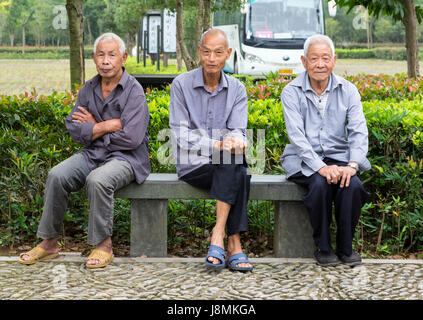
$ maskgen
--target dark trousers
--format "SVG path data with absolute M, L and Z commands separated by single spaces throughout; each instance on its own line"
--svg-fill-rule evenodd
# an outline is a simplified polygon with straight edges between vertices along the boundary
M 219 164 L 206 164 L 179 178 L 195 187 L 210 190 L 210 194 L 211 198 L 230 204 L 231 206 L 226 225 L 228 234 L 229 235 L 247 231 L 248 227 L 247 206 L 249 197 L 250 183 L 251 176 L 247 172 L 247 164 L 244 156 L 244 162 L 241 164 L 235 164 L 235 155 L 230 155 L 231 160 L 230 164 L 223 164 L 223 154 L 225 151 L 220 153 L 220 160 Z
M 368 199 L 369 195 L 365 190 L 357 174 L 351 178 L 349 187 L 340 188 L 339 184 L 328 184 L 326 179 L 317 172 L 308 177 L 299 172 L 288 179 L 308 189 L 308 191 L 303 197 L 304 203 L 309 213 L 311 223 L 313 230 L 313 236 L 316 246 L 323 251 L 331 251 L 330 230 L 330 225 L 332 218 L 332 203 L 334 203 L 337 228 L 336 241 L 336 251 L 341 252 L 346 255 L 351 255 L 352 251 L 352 241 L 356 227 L 358 222 L 362 207 Z M 347 163 L 325 158 L 323 161 L 328 165 L 346 166 Z

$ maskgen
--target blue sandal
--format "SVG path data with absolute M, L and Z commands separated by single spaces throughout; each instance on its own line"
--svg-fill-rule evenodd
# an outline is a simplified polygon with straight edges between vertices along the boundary
M 236 271 L 251 271 L 253 270 L 253 266 L 249 267 L 238 267 L 237 264 L 243 263 L 247 263 L 251 264 L 248 259 L 247 255 L 244 253 L 239 253 L 231 256 L 226 262 L 227 267 L 231 270 Z
M 205 265 L 210 268 L 215 269 L 220 269 L 225 267 L 225 262 L 226 254 L 223 248 L 220 247 L 215 245 L 210 245 L 208 254 L 207 254 L 205 262 Z M 221 261 L 222 262 L 218 264 L 214 264 L 208 260 L 209 256 L 217 259 Z

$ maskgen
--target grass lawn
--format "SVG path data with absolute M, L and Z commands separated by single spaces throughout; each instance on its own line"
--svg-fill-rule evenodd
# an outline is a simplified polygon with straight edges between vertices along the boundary
M 12 95 L 26 92 L 31 92 L 35 86 L 38 93 L 43 94 L 48 94 L 55 90 L 59 92 L 70 89 L 69 60 L 26 60 L 22 59 L 16 60 L 0 60 L 0 70 L 2 70 L 2 75 L 0 78 L 0 94 L 5 94 Z M 377 74 L 381 73 L 392 74 L 399 73 L 407 71 L 407 65 L 405 61 L 395 61 L 371 59 L 338 59 L 335 69 L 335 73 L 342 75 L 346 73 L 351 74 L 364 73 Z M 141 60 L 138 66 L 134 57 L 130 57 L 127 62 L 127 68 L 133 73 L 156 73 L 156 66 L 151 65 L 149 60 L 148 65 L 144 68 Z M 96 73 L 95 65 L 91 59 L 86 59 L 86 79 L 93 77 Z M 160 73 L 169 74 L 177 73 L 176 65 L 170 64 L 166 70 L 162 64 Z M 170 63 L 176 63 L 172 59 Z M 423 68 L 421 72 L 423 75 Z
M 49 60 L 45 59 L 41 60 L 21 60 L 0 60 L 0 70 L 2 70 L 2 75 L 0 78 L 0 94 L 6 94 L 10 95 L 23 93 L 32 91 L 34 87 L 39 94 L 49 94 L 54 90 L 60 92 L 70 89 L 70 73 L 69 60 Z M 85 63 L 86 71 L 86 79 L 89 79 L 97 73 L 93 61 L 87 59 Z
M 376 59 L 338 59 L 335 66 L 335 73 L 342 76 L 346 73 L 352 75 L 360 73 L 373 74 L 378 74 L 382 73 L 386 74 L 393 75 L 397 73 L 407 73 L 407 62 L 405 61 L 384 60 Z M 423 74 L 423 69 L 421 65 L 420 70 L 420 74 Z

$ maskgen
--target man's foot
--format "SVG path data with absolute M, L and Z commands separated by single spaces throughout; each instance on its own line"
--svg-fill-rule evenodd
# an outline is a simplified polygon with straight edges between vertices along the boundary
M 244 253 L 236 253 L 238 254 L 231 255 L 226 262 L 226 265 L 230 270 L 235 271 L 241 271 L 245 272 L 254 270 L 252 265 L 249 261 L 247 255 Z
M 210 245 L 208 254 L 207 255 L 205 263 L 206 267 L 217 270 L 225 267 L 225 263 L 226 255 L 225 250 L 221 247 L 214 245 Z M 216 259 L 220 262 L 219 263 L 215 263 L 210 261 L 211 260 L 210 258 Z
M 210 242 L 210 245 L 214 245 L 224 249 L 224 244 L 225 232 L 217 229 L 213 227 L 212 234 Z M 209 257 L 207 260 L 210 262 L 214 264 L 219 264 L 222 262 L 218 259 L 213 257 Z
M 102 251 L 103 251 L 109 254 L 113 254 L 111 237 L 110 237 L 96 245 L 96 249 Z M 97 259 L 88 259 L 86 264 L 89 265 L 99 265 L 101 262 Z
M 332 250 L 328 252 L 326 251 L 322 251 L 318 249 L 318 250 L 315 251 L 314 255 L 317 261 L 318 265 L 326 267 L 339 265 L 341 263 L 337 256 Z
M 226 256 L 230 257 L 236 254 L 242 253 L 243 251 L 241 245 L 240 236 L 239 232 L 238 234 L 235 234 L 228 237 L 228 255 Z M 252 268 L 253 266 L 249 262 L 247 263 L 238 263 L 237 262 L 236 267 L 243 268 Z
M 39 247 L 43 249 L 47 252 L 49 256 L 52 255 L 57 255 L 59 251 L 58 243 L 57 242 L 57 238 L 54 238 L 50 239 L 46 239 L 41 242 L 37 247 Z M 22 254 L 20 257 L 21 260 L 23 260 L 23 262 L 28 262 L 32 260 L 33 259 L 30 255 L 26 254 Z
M 342 263 L 346 264 L 352 267 L 353 266 L 360 265 L 362 262 L 360 255 L 359 255 L 353 250 L 351 255 L 347 256 L 344 254 L 340 252 L 337 253 L 338 258 L 340 259 Z

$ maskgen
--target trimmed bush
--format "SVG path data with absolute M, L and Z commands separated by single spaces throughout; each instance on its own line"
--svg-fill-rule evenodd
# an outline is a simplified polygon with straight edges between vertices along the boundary
M 377 48 L 367 49 L 365 48 L 349 49 L 336 48 L 336 54 L 339 59 L 371 59 L 394 60 L 407 60 L 406 48 L 391 47 L 393 48 Z M 422 56 L 421 52 L 418 56 Z
M 360 93 L 362 101 L 369 101 L 377 99 L 381 100 L 386 99 L 392 99 L 399 101 L 406 99 L 412 100 L 421 98 L 423 90 L 423 77 L 411 79 L 404 73 L 392 75 L 382 74 L 376 75 L 362 74 L 345 76 L 345 78 L 356 86 Z M 251 100 L 267 99 L 272 98 L 278 100 L 284 87 L 292 80 L 290 77 L 282 76 L 276 73 L 270 73 L 266 79 L 255 82 L 251 79 L 247 78 L 245 82 L 247 93 Z
M 69 47 L 25 47 L 25 54 L 22 54 L 22 47 L 0 47 L 0 59 L 69 59 Z M 84 56 L 87 60 L 91 58 L 92 47 L 86 47 L 84 50 Z

